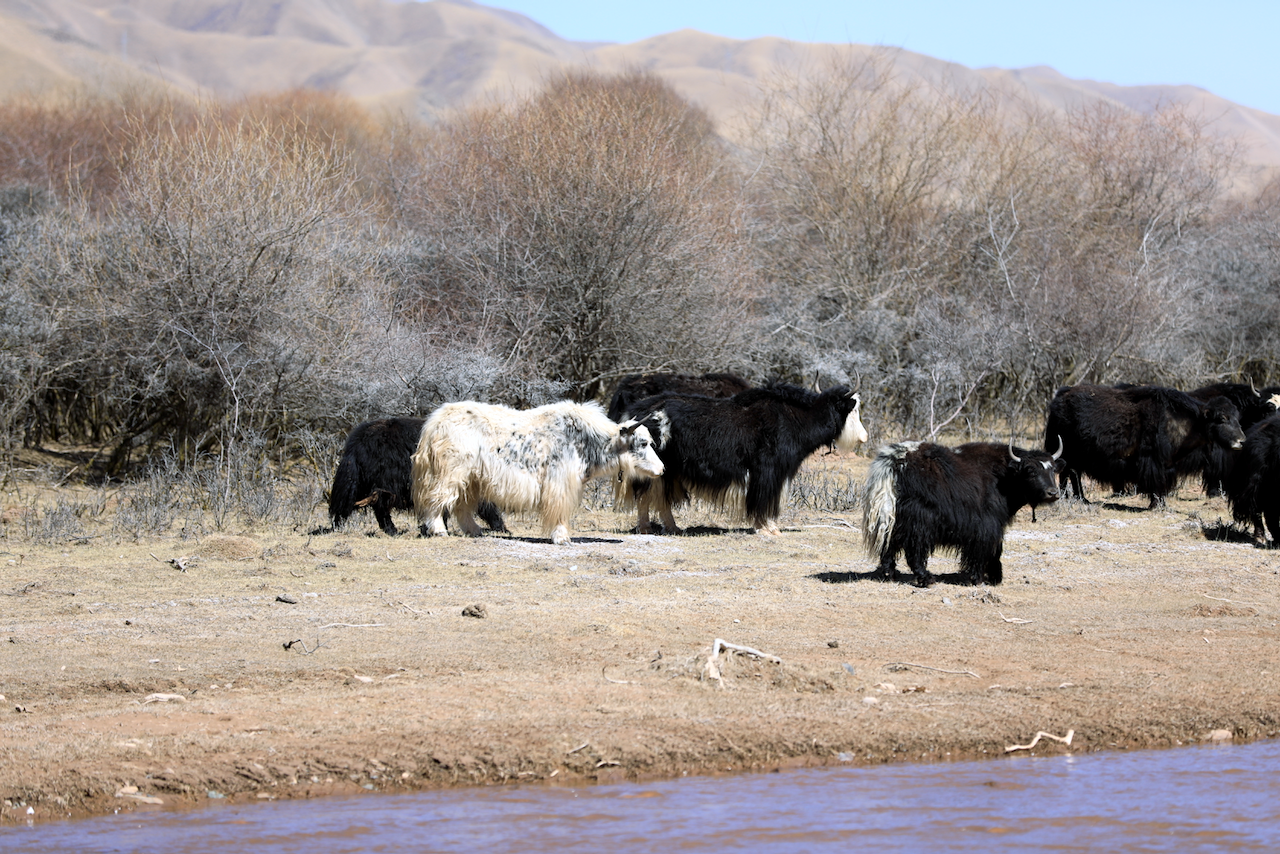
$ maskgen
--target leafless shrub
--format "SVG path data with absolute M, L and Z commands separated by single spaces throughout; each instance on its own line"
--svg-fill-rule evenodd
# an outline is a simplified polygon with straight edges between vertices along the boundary
M 1084 381 L 1194 381 L 1208 370 L 1196 338 L 1204 323 L 1202 287 L 1190 264 L 1231 159 L 1230 148 L 1204 132 L 1204 122 L 1175 107 L 1144 115 L 1103 105 L 1056 116 L 998 104 L 984 94 L 891 76 L 887 60 L 874 58 L 775 80 L 766 95 L 749 143 L 761 165 L 755 185 L 763 217 L 760 241 L 769 282 L 773 335 L 758 346 L 757 357 L 792 375 L 833 363 L 869 386 L 868 406 L 911 434 L 933 436 L 958 424 L 1042 418 L 1045 403 L 1058 385 Z
M 577 71 L 552 80 L 541 95 L 514 107 L 477 108 L 447 123 L 426 139 L 426 160 L 400 193 L 404 221 L 430 246 L 404 304 L 406 315 L 423 328 L 457 327 L 492 345 L 509 369 L 569 383 L 578 397 L 598 395 L 611 378 L 649 366 L 723 364 L 738 342 L 748 275 L 735 231 L 735 175 L 707 117 L 650 74 L 636 73 L 615 77 Z M 402 174 L 414 175 L 412 166 L 402 166 Z

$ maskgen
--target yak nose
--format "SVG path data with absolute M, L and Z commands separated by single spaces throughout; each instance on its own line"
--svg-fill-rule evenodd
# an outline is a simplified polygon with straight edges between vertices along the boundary
M 1242 448 L 1244 443 L 1244 439 L 1240 439 L 1233 442 L 1231 446 L 1233 450 L 1238 450 Z

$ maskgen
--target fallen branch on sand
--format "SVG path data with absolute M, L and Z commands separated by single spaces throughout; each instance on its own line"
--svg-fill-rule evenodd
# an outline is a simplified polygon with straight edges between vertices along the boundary
M 948 674 L 957 675 L 966 675 L 975 678 L 980 678 L 976 673 L 966 670 L 952 670 L 912 663 L 902 662 L 893 662 L 882 665 L 887 668 L 915 668 Z
M 359 624 L 337 623 L 329 623 L 318 628 L 322 629 L 334 627 L 361 628 L 383 627 L 387 624 L 378 623 L 374 624 Z
M 283 643 L 284 650 L 289 650 L 295 646 L 299 647 L 304 655 L 311 655 L 325 645 L 317 639 L 314 648 L 308 649 L 304 641 L 300 639 L 296 639 Z
M 719 665 L 719 657 L 722 652 L 727 652 L 748 655 L 756 658 L 770 661 L 777 664 L 782 664 L 781 659 L 776 656 L 762 652 L 753 648 L 730 643 L 719 638 L 715 638 L 713 645 L 712 652 L 705 666 L 704 671 L 706 678 L 717 680 L 722 689 L 724 686 Z
M 1201 595 L 1212 600 L 1219 601 L 1231 604 L 1260 608 L 1265 606 L 1255 603 L 1248 603 L 1219 597 L 1211 596 L 1207 594 L 1201 593 Z
M 148 553 L 151 557 L 159 562 L 165 563 L 183 572 L 187 571 L 188 562 L 191 558 L 184 556 L 163 560 L 152 553 Z
M 1042 738 L 1048 738 L 1070 746 L 1074 735 L 1074 729 L 1069 729 L 1067 735 L 1064 737 L 1057 736 L 1043 731 L 1038 731 L 1031 742 L 1026 745 L 1010 745 L 1005 748 L 1005 753 L 1022 750 L 1029 750 L 1035 747 Z
M 636 684 L 635 682 L 628 680 L 622 680 L 614 679 L 608 676 L 607 671 L 608 664 L 602 667 L 602 674 L 606 681 L 615 684 L 621 684 L 625 685 Z
M 1002 612 L 998 612 L 998 613 L 1002 620 L 1008 623 L 1021 624 L 1028 624 L 1035 621 L 1019 618 L 1005 617 Z
M 143 705 L 155 702 L 186 701 L 186 697 L 178 694 L 156 693 L 152 693 L 141 701 Z

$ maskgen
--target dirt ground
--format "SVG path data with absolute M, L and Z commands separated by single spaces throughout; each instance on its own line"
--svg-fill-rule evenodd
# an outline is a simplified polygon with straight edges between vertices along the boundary
M 932 559 L 941 582 L 928 589 L 870 579 L 856 514 L 789 509 L 781 537 L 758 536 L 696 507 L 678 516 L 695 534 L 675 537 L 623 534 L 635 520 L 610 511 L 579 512 L 572 546 L 553 546 L 525 519 L 508 519 L 515 535 L 478 538 L 385 537 L 368 518 L 337 534 L 270 531 L 43 546 L 0 540 L 0 825 L 129 810 L 187 807 L 211 799 L 252 800 L 509 783 L 582 784 L 830 764 L 928 761 L 1172 746 L 1211 739 L 1275 737 L 1280 729 L 1280 560 L 1248 543 L 1208 540 L 1203 528 L 1228 515 L 1224 504 L 1187 487 L 1162 510 L 1147 513 L 1141 497 L 1061 504 L 1020 514 L 1007 535 L 1003 586 L 961 586 L 951 556 Z M 775 656 L 778 661 L 725 651 L 708 667 L 716 639 Z M 866 457 L 821 461 L 861 477 Z M 1006 752 L 1040 733 L 1073 737 L 1069 745 L 1042 737 L 1033 750 Z

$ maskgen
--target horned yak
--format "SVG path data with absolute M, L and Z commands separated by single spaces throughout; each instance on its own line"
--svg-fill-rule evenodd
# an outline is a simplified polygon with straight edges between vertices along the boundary
M 663 465 L 654 452 L 650 432 L 635 420 L 619 424 L 608 419 L 600 404 L 562 402 L 525 410 L 469 401 L 444 404 L 427 419 L 412 461 L 413 499 L 418 518 L 428 534 L 445 534 L 443 513 L 453 513 L 462 532 L 475 537 L 481 533 L 473 517 L 479 504 L 486 499 L 505 511 L 535 511 L 540 518 L 543 531 L 556 544 L 570 543 L 569 520 L 579 503 L 586 480 L 612 473 L 621 479 L 662 475 Z

